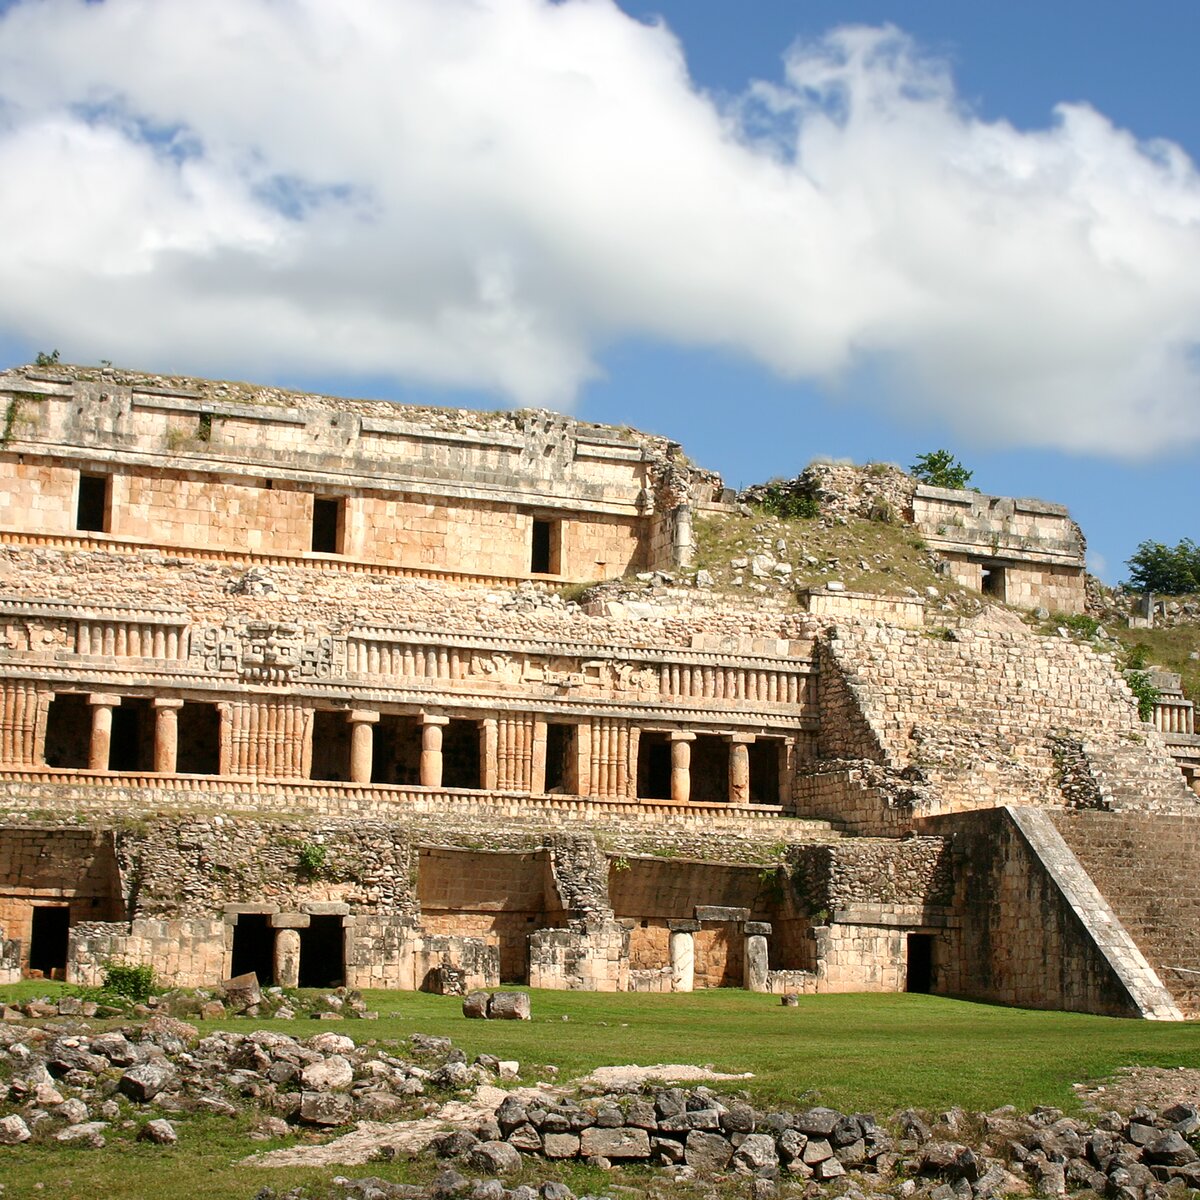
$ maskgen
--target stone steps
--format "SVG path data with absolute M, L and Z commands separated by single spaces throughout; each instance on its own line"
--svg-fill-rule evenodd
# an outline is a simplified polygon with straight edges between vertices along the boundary
M 1143 745 L 1101 745 L 1086 742 L 1083 748 L 1090 771 L 1102 794 L 1114 808 L 1175 811 L 1200 810 L 1196 796 L 1187 787 L 1182 774 L 1172 760 L 1162 758 Z
M 1060 833 L 1182 1010 L 1192 1015 L 1200 1014 L 1200 885 L 1195 866 L 1200 859 L 1200 809 L 1194 818 L 1162 816 L 1149 812 L 1062 812 L 1053 816 Z

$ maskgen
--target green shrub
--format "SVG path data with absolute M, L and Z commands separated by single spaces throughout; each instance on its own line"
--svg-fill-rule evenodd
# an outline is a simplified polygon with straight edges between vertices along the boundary
M 1089 639 L 1095 637 L 1100 627 L 1100 622 L 1095 618 L 1086 614 L 1070 614 L 1061 616 L 1060 623 L 1075 634 Z
M 60 360 L 60 353 L 58 349 L 54 349 L 51 353 L 42 352 L 38 352 L 35 359 L 35 365 L 39 367 L 46 367 L 59 364 Z
M 111 961 L 104 965 L 103 976 L 103 987 L 105 991 L 124 997 L 135 1002 L 145 1002 L 154 992 L 156 985 L 154 967 L 149 964 L 136 964 Z
M 1149 672 L 1142 670 L 1126 670 L 1125 675 L 1126 680 L 1138 703 L 1139 716 L 1142 721 L 1147 721 L 1151 719 L 1155 706 L 1160 694 L 1158 689 L 1152 684 Z
M 820 515 L 820 507 L 816 498 L 810 495 L 787 490 L 781 485 L 772 483 L 767 485 L 757 503 L 764 512 L 782 519 L 814 519 Z
M 309 875 L 318 875 L 326 864 L 327 850 L 323 844 L 317 843 L 307 843 L 299 851 L 299 864 L 302 871 Z
M 939 449 L 918 456 L 908 472 L 920 481 L 933 486 L 950 489 L 966 489 L 974 473 L 969 470 L 947 450 Z

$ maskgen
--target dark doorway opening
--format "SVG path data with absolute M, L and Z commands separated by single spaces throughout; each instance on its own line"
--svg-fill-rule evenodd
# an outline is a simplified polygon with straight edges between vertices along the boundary
M 373 728 L 372 783 L 412 786 L 420 783 L 419 767 L 422 742 L 421 721 L 416 717 L 388 714 L 383 714 Z
M 547 726 L 545 792 L 571 795 L 578 794 L 577 771 L 577 726 L 573 724 L 563 724 L 552 723 Z
M 535 518 L 532 523 L 532 533 L 530 567 L 530 574 L 546 574 L 557 573 L 558 568 L 554 534 L 557 522 Z
M 89 475 L 80 473 L 76 525 L 79 531 L 89 531 L 106 532 L 108 521 L 109 476 L 104 475 Z
M 112 726 L 108 769 L 113 771 L 134 772 L 147 772 L 153 770 L 154 742 L 154 716 L 150 700 L 146 698 L 127 698 L 112 710 Z
M 338 711 L 318 710 L 314 714 L 313 726 L 311 778 L 319 780 L 349 781 L 350 731 L 345 712 Z
M 780 805 L 780 756 L 782 743 L 775 739 L 759 739 L 748 746 L 750 802 L 755 804 L 770 805 Z
M 342 506 L 342 500 L 314 498 L 313 509 L 312 542 L 311 548 L 313 552 L 335 554 L 340 552 L 340 534 Z
M 45 978 L 64 977 L 67 963 L 70 920 L 70 909 L 65 906 L 45 906 L 35 905 L 32 912 L 29 957 L 29 968 L 41 972 Z
M 87 696 L 74 694 L 59 694 L 52 698 L 48 711 L 44 754 L 46 766 L 63 769 L 87 769 L 89 762 L 92 715 Z
M 906 992 L 926 994 L 931 991 L 933 980 L 933 936 L 928 934 L 908 934 L 907 939 L 907 965 Z
M 274 983 L 274 930 L 270 925 L 268 915 L 242 913 L 237 915 L 237 922 L 233 929 L 231 977 L 253 972 L 263 987 Z
M 339 916 L 321 916 L 313 915 L 308 927 L 300 930 L 299 986 L 322 988 L 340 986 L 344 979 L 344 937 L 343 918 Z
M 670 737 L 668 733 L 642 731 L 638 739 L 637 796 L 643 799 L 670 799 L 672 766 Z
M 474 721 L 453 719 L 444 727 L 443 744 L 443 786 L 449 788 L 478 789 L 482 787 L 479 724 Z
M 1001 601 L 1006 600 L 1006 589 L 1005 568 L 995 564 L 982 566 L 982 589 L 983 593 Z
M 220 715 L 217 705 L 203 702 L 185 702 L 178 714 L 178 735 L 177 772 L 185 774 L 219 775 L 220 753 Z
M 690 798 L 694 801 L 716 803 L 729 803 L 729 741 L 718 735 L 698 734 L 693 744 L 691 763 L 691 783 Z

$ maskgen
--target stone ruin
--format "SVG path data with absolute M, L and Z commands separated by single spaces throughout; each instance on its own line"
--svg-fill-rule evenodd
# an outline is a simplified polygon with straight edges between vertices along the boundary
M 0 981 L 35 974 L 94 984 L 110 960 L 151 964 L 166 983 L 198 987 L 252 971 L 263 984 L 476 991 L 515 981 L 537 987 L 672 992 L 727 985 L 777 993 L 907 989 L 1045 1007 L 1177 1020 L 1200 1005 L 1199 803 L 1168 751 L 1168 732 L 1145 723 L 1114 661 L 1082 645 L 964 619 L 952 629 L 927 625 L 920 600 L 821 592 L 803 607 L 692 590 L 686 601 L 583 609 L 571 597 L 592 580 L 688 569 L 694 517 L 735 511 L 734 497 L 668 440 L 543 413 L 421 409 L 198 380 L 56 366 L 0 373 L 0 472 Z M 1002 598 L 1075 612 L 1082 602 L 1082 537 L 1061 508 L 915 487 L 903 502 L 954 575 L 998 595 L 985 572 L 1002 571 Z

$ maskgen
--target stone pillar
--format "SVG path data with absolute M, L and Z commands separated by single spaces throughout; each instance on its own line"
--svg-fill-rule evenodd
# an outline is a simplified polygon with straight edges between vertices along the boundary
M 88 701 L 92 708 L 92 723 L 89 753 L 89 770 L 99 771 L 108 770 L 111 744 L 112 720 L 112 709 L 120 704 L 121 696 L 112 694 L 91 694 Z
M 772 927 L 770 923 L 760 922 L 747 922 L 744 926 L 745 939 L 744 956 L 744 988 L 752 992 L 766 992 L 768 988 L 768 952 L 767 937 L 771 932 Z
M 168 699 L 154 698 L 153 705 L 155 714 L 154 769 L 156 773 L 174 774 L 177 769 L 178 745 L 178 713 L 184 702 L 179 699 Z
M 690 566 L 694 559 L 695 550 L 693 536 L 692 511 L 689 503 L 679 504 L 675 511 L 675 524 L 673 546 L 673 558 L 676 566 L 682 568 Z
M 670 734 L 671 744 L 671 800 L 678 803 L 687 803 L 690 798 L 690 774 L 691 744 L 695 739 L 695 733 L 683 731 L 674 731 Z
M 531 750 L 530 777 L 529 790 L 532 795 L 540 795 L 545 793 L 546 785 L 547 723 L 543 717 L 534 717 Z
M 670 963 L 672 974 L 672 990 L 676 992 L 691 992 L 694 987 L 694 936 L 701 926 L 698 921 L 673 921 L 668 923 Z
M 274 945 L 274 984 L 279 987 L 294 988 L 299 986 L 300 948 L 301 941 L 298 928 L 280 928 L 276 930 Z
M 499 731 L 497 718 L 492 717 L 484 719 L 481 723 L 481 783 L 484 790 L 496 790 L 498 786 Z
M 750 792 L 749 745 L 755 740 L 754 735 L 735 734 L 730 736 L 729 769 L 729 801 L 733 804 L 745 804 L 749 802 Z
M 379 721 L 380 715 L 377 711 L 367 710 L 352 710 L 346 715 L 351 728 L 349 773 L 351 783 L 367 784 L 371 782 L 373 759 L 373 725 Z
M 443 729 L 450 719 L 442 715 L 423 713 L 421 717 L 422 725 L 422 747 L 420 759 L 420 784 L 425 787 L 438 788 L 442 787 L 443 759 L 442 753 Z

